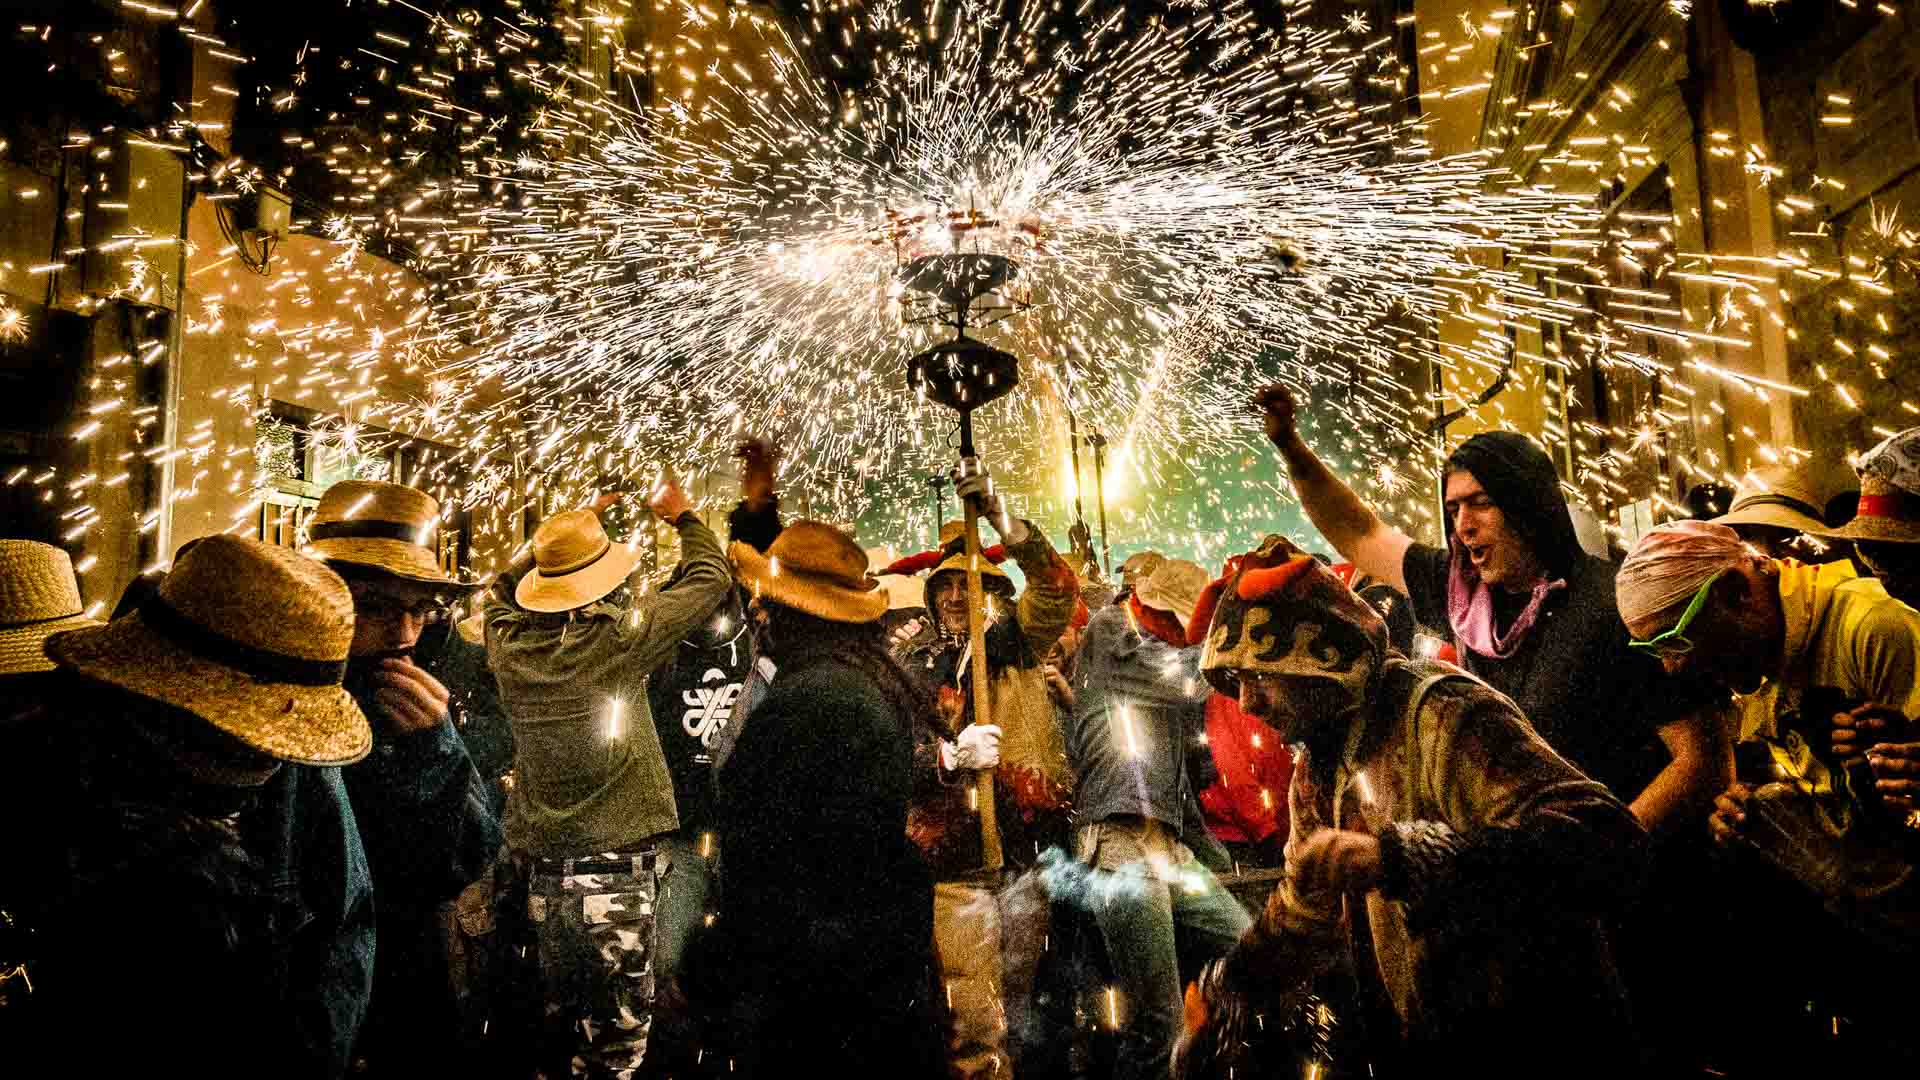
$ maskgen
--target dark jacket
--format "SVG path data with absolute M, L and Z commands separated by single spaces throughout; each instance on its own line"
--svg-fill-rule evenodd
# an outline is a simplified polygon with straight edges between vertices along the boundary
M 86 1061 L 91 1055 L 137 1053 L 143 1060 L 180 1066 L 197 1076 L 343 1077 L 368 1003 L 375 952 L 372 887 L 352 809 L 337 769 L 287 765 L 258 790 L 202 786 L 180 777 L 163 759 L 131 743 L 119 717 L 47 714 L 39 727 L 12 725 L 0 750 L 11 777 L 0 789 L 0 849 L 7 853 L 8 873 L 0 879 L 0 905 L 35 930 L 34 993 L 27 1011 L 0 1010 L 0 1041 L 10 1062 Z
M 783 1073 L 799 1060 L 834 1061 L 857 1075 L 935 1075 L 920 1067 L 938 1059 L 938 1038 L 931 1009 L 932 877 L 905 832 L 911 768 L 910 717 L 895 710 L 869 676 L 842 664 L 824 660 L 798 669 L 782 668 L 721 770 L 719 810 L 727 882 L 715 930 L 692 946 L 684 963 L 691 995 L 707 1004 L 742 996 L 760 999 L 760 1026 L 745 1054 L 764 1074 Z
M 1199 673 L 1200 646 L 1178 648 L 1133 627 L 1123 606 L 1111 606 L 1094 614 L 1084 632 L 1073 680 L 1077 708 L 1065 733 L 1069 755 L 1080 784 L 1074 799 L 1082 822 L 1092 824 L 1115 815 L 1149 817 L 1173 828 L 1190 846 L 1203 842 L 1197 796 L 1199 788 L 1187 767 L 1188 749 L 1201 744 L 1206 732 L 1205 706 L 1214 689 Z
M 379 950 L 373 1001 L 358 1053 L 387 1075 L 411 1074 L 439 1060 L 459 1032 L 440 906 L 487 873 L 501 846 L 502 832 L 493 808 L 491 788 L 474 768 L 464 744 L 449 718 L 433 729 L 396 738 L 378 734 L 369 757 L 341 771 L 354 808 L 375 888 Z M 363 700 L 362 709 L 373 716 L 378 707 Z

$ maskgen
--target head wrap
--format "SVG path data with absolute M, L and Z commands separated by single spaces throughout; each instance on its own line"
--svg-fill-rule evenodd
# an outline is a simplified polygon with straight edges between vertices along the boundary
M 1450 552 L 1447 604 L 1449 624 L 1459 642 L 1477 654 L 1498 659 L 1514 655 L 1535 624 L 1548 596 L 1566 586 L 1565 578 L 1583 552 L 1551 459 L 1532 441 L 1517 433 L 1498 431 L 1475 435 L 1453 451 L 1447 462 L 1447 471 L 1464 470 L 1474 477 L 1503 514 L 1508 528 L 1527 544 L 1546 571 L 1545 579 L 1533 585 L 1528 603 L 1502 635 L 1497 629 L 1491 592 L 1472 563 L 1463 544 L 1454 536 L 1451 515 L 1445 520 Z
M 1448 471 L 1465 470 L 1477 480 L 1503 514 L 1509 527 L 1525 541 L 1546 569 L 1548 578 L 1565 577 L 1583 553 L 1551 458 L 1530 439 L 1514 432 L 1494 431 L 1475 435 L 1453 451 L 1447 462 Z M 1451 538 L 1452 526 L 1450 518 L 1445 525 Z
M 1268 536 L 1259 548 L 1229 561 L 1225 574 L 1202 591 L 1189 631 L 1207 628 L 1201 666 L 1210 682 L 1223 693 L 1237 696 L 1239 671 L 1324 678 L 1341 684 L 1358 697 L 1383 662 L 1388 648 L 1387 630 L 1378 613 L 1353 593 L 1329 569 L 1283 537 Z
M 1710 578 L 1756 557 L 1730 527 L 1697 520 L 1681 520 L 1656 527 L 1641 538 L 1616 574 L 1617 605 L 1622 621 L 1630 625 L 1678 615 Z

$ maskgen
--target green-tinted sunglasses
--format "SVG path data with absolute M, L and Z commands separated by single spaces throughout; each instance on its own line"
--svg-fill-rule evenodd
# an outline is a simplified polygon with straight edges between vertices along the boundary
M 1714 574 L 1700 587 L 1679 619 L 1673 627 L 1647 640 L 1633 640 L 1629 642 L 1631 648 L 1656 656 L 1667 655 L 1685 655 L 1693 649 L 1694 643 L 1685 636 L 1685 631 L 1704 607 L 1708 595 L 1715 582 L 1728 571 L 1723 570 Z

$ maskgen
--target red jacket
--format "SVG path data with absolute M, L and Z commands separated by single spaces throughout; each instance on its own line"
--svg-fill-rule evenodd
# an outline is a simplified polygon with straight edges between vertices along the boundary
M 1293 769 L 1293 754 L 1271 727 L 1243 713 L 1235 700 L 1216 692 L 1206 704 L 1206 732 L 1220 778 L 1198 795 L 1209 830 L 1221 841 L 1257 843 L 1272 839 L 1275 846 L 1285 842 L 1288 826 L 1286 795 Z

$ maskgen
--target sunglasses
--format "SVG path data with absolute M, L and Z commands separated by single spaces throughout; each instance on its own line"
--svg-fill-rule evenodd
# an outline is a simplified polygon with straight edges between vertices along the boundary
M 1708 595 L 1714 584 L 1728 571 L 1722 570 L 1714 574 L 1700 587 L 1679 619 L 1673 627 L 1647 640 L 1630 640 L 1629 648 L 1658 657 L 1665 656 L 1684 656 L 1692 651 L 1694 644 L 1684 633 L 1704 608 Z

